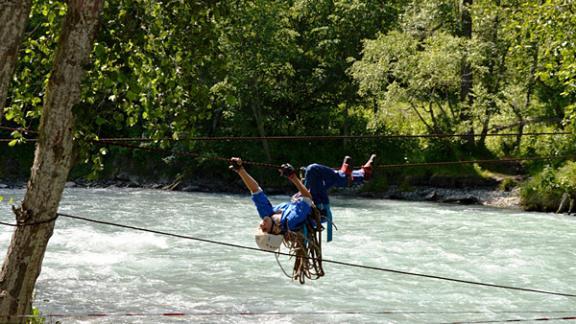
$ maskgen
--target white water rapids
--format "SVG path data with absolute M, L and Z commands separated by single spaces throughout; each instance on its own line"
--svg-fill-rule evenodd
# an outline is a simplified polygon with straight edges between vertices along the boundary
M 174 322 L 229 323 L 431 323 L 548 318 L 576 316 L 576 298 L 485 287 L 325 263 L 326 277 L 301 285 L 285 277 L 271 254 L 120 228 L 60 217 L 48 247 L 33 304 L 47 317 L 47 322 L 78 323 L 170 323 Z M 376 267 L 502 285 L 576 294 L 576 217 L 469 206 L 354 198 L 332 197 L 332 208 L 338 230 L 334 234 L 334 241 L 323 245 L 325 259 Z M 254 247 L 253 234 L 259 220 L 248 194 L 239 195 L 192 193 L 136 189 L 66 189 L 59 211 L 63 213 L 188 236 Z M 14 223 L 9 200 L 16 204 L 23 198 L 24 190 L 1 189 L 0 194 L 5 199 L 0 205 L 0 221 Z M 13 231 L 12 227 L 0 226 L 0 254 L 5 255 Z M 287 257 L 279 256 L 284 269 L 291 270 L 291 262 Z M 272 196 L 273 203 L 278 203 L 289 197 Z M 185 313 L 181 316 L 160 316 L 165 313 Z M 101 317 L 89 316 L 96 313 L 107 314 Z

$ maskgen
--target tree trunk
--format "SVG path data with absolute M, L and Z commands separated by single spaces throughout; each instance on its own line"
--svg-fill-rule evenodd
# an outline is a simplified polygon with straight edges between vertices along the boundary
M 498 50 L 499 55 L 499 59 L 490 60 L 488 65 L 489 77 L 488 79 L 482 82 L 490 94 L 495 95 L 501 92 L 500 84 L 504 74 L 507 49 L 502 51 Z M 482 124 L 482 128 L 477 145 L 479 147 L 485 148 L 486 144 L 485 144 L 489 129 L 491 117 L 496 113 L 497 109 L 496 102 L 490 98 Z M 500 13 L 499 11 L 495 16 L 490 35 L 490 40 L 495 44 L 499 44 Z M 496 5 L 500 8 L 500 1 L 496 0 Z
M 471 65 L 465 56 L 462 67 L 461 74 L 461 90 L 460 97 L 461 101 L 470 104 L 472 99 L 471 93 L 472 85 L 472 74 Z M 470 11 L 470 7 L 473 3 L 473 0 L 463 0 L 461 12 L 461 37 L 468 39 L 472 39 L 472 17 Z
M 18 48 L 22 38 L 31 8 L 31 0 L 7 0 L 0 3 L 0 94 L 0 124 L 2 123 L 6 99 L 9 87 L 16 65 L 18 53 Z
M 272 160 L 270 149 L 268 144 L 268 140 L 266 138 L 265 139 L 266 135 L 265 127 L 259 103 L 255 103 L 251 105 L 251 106 L 254 118 L 255 118 L 256 123 L 259 136 L 263 138 L 262 141 L 264 152 L 268 161 Z
M 253 88 L 255 89 L 255 100 L 249 100 L 251 109 L 255 120 L 259 136 L 263 138 L 262 141 L 263 149 L 266 157 L 268 161 L 271 161 L 272 159 L 268 141 L 265 137 L 267 136 L 263 117 L 262 116 L 260 96 L 260 93 L 258 85 L 260 81 L 256 80 L 252 83 L 254 84 Z
M 15 210 L 17 222 L 24 225 L 18 226 L 13 234 L 0 276 L 0 322 L 26 323 L 26 318 L 21 316 L 28 314 L 31 304 L 31 299 L 36 280 L 40 273 L 43 257 L 54 228 L 54 220 L 71 165 L 73 141 L 72 136 L 73 120 L 72 107 L 79 101 L 81 80 L 83 73 L 83 67 L 88 61 L 102 8 L 103 0 L 69 0 L 67 16 L 63 25 L 53 68 L 47 88 L 43 111 L 40 123 L 38 142 L 36 146 L 35 157 L 22 206 Z
M 471 65 L 466 55 L 465 55 L 463 59 L 461 70 L 461 82 L 460 101 L 463 106 L 460 117 L 462 122 L 470 124 L 467 132 L 468 136 L 465 137 L 466 144 L 469 146 L 474 146 L 474 131 L 472 123 L 472 116 L 471 112 L 473 101 L 472 91 L 473 81 L 473 77 Z M 472 17 L 470 11 L 470 7 L 473 3 L 473 0 L 462 0 L 461 17 L 461 37 L 468 39 L 472 39 Z
M 516 139 L 513 145 L 513 150 L 515 151 L 519 149 L 521 144 L 524 128 L 526 123 L 523 118 L 521 111 L 528 111 L 531 104 L 531 99 L 533 94 L 536 78 L 535 76 L 538 63 L 539 55 L 539 48 L 538 44 L 534 43 L 532 47 L 532 63 L 526 91 L 526 95 L 523 109 L 517 113 L 519 120 L 524 121 L 519 124 Z
M 347 150 L 350 140 L 346 137 L 350 135 L 349 116 L 349 110 L 348 105 L 349 104 L 345 103 L 343 113 L 344 117 L 342 133 L 345 137 L 343 140 L 343 147 L 346 151 Z

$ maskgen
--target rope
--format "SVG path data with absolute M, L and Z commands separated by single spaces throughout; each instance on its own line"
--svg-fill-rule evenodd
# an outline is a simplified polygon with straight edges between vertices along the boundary
M 557 159 L 561 157 L 533 157 L 529 158 L 519 158 L 497 159 L 468 160 L 416 163 L 408 163 L 392 164 L 376 165 L 375 168 L 380 168 L 384 169 L 389 168 L 412 167 L 440 166 L 453 165 L 484 163 L 509 163 L 525 161 L 533 161 L 542 160 Z M 131 141 L 136 141 L 140 140 L 144 142 L 148 142 L 148 139 L 140 139 L 121 138 L 117 139 L 100 139 L 95 142 L 102 142 L 108 145 L 116 146 L 153 152 L 158 153 L 168 153 L 180 156 L 209 159 L 228 162 L 229 158 L 204 156 L 201 154 L 189 152 L 176 152 L 164 149 L 154 148 L 121 143 L 122 140 Z M 244 164 L 249 165 L 278 169 L 280 165 L 265 163 L 247 161 L 243 161 Z M 15 139 L 0 139 L 0 142 L 9 142 Z M 38 139 L 26 139 L 26 142 L 36 142 Z M 421 135 L 413 135 L 417 137 Z
M 48 223 L 55 221 L 58 217 L 58 214 L 56 214 L 56 216 L 52 218 L 46 220 L 34 222 L 30 222 L 12 223 L 0 222 L 1 225 L 9 226 L 14 227 L 18 227 L 33 226 L 40 225 Z
M 568 297 L 576 297 L 576 294 L 550 291 L 537 289 L 525 288 L 478 282 L 425 274 L 384 268 L 373 266 L 368 266 L 333 260 L 322 259 L 322 262 L 340 265 L 355 268 L 379 271 L 418 277 L 454 282 L 465 284 L 504 289 L 543 294 Z M 262 250 L 257 248 L 199 238 L 154 230 L 138 227 L 91 219 L 83 217 L 60 213 L 58 213 L 59 216 L 100 224 L 135 230 L 173 237 L 197 241 L 219 245 L 267 253 L 275 253 L 290 257 L 297 257 L 298 255 L 280 252 Z
M 13 138 L 11 139 L 0 139 L 0 142 L 10 142 L 15 140 L 19 140 L 14 138 Z M 33 143 L 39 141 L 36 139 L 26 139 L 24 140 L 27 144 L 28 142 Z
M 389 139 L 412 138 L 449 138 L 479 137 L 483 135 L 479 134 L 417 134 L 413 135 L 405 134 L 399 135 L 330 135 L 308 136 L 230 136 L 208 137 L 192 137 L 180 139 L 166 138 L 157 139 L 143 138 L 103 138 L 96 141 L 105 142 L 109 141 L 118 142 L 123 141 L 142 142 L 146 142 L 162 140 L 171 141 L 257 141 L 261 140 L 284 141 L 288 140 L 301 141 L 318 141 L 329 140 L 352 139 Z M 544 136 L 567 135 L 571 135 L 571 132 L 531 132 L 527 133 L 492 133 L 484 135 L 488 137 L 526 136 Z
M 394 139 L 427 138 L 454 138 L 477 137 L 484 136 L 480 134 L 416 134 L 412 135 L 408 134 L 401 134 L 399 135 L 330 135 L 308 136 L 230 136 L 208 137 L 199 136 L 180 139 L 168 138 L 151 138 L 131 137 L 103 138 L 92 140 L 95 142 L 148 142 L 169 141 L 173 142 L 184 141 L 259 141 L 263 140 L 278 141 L 320 141 L 350 139 Z M 547 136 L 572 135 L 572 132 L 530 132 L 526 133 L 492 133 L 483 135 L 489 137 L 529 136 Z M 32 133 L 36 134 L 37 132 L 21 128 L 13 128 L 0 126 L 0 129 L 19 131 L 26 133 Z M 14 139 L 0 139 L 0 142 L 7 142 Z M 38 139 L 28 139 L 28 141 L 35 141 Z
M 37 134 L 37 132 L 35 131 L 29 130 L 25 128 L 19 127 L 21 128 L 8 127 L 4 126 L 0 126 L 0 129 L 3 130 L 16 131 L 24 133 L 30 133 Z
M 147 147 L 143 147 L 135 145 L 121 143 L 111 142 L 106 142 L 106 144 L 110 145 L 123 147 L 137 149 L 151 152 L 160 153 L 170 153 L 175 155 L 188 157 L 209 159 L 212 160 L 223 161 L 227 163 L 229 162 L 229 158 L 220 157 L 212 156 L 204 156 L 198 153 L 186 152 L 175 151 L 175 152 L 164 149 L 155 148 Z M 250 165 L 271 168 L 278 169 L 282 166 L 273 164 L 256 162 L 246 161 L 243 160 L 242 163 L 246 165 Z
M 518 158 L 496 159 L 489 159 L 471 160 L 449 161 L 437 162 L 415 163 L 393 164 L 377 165 L 373 167 L 380 168 L 389 168 L 410 167 L 433 166 L 457 165 L 464 164 L 487 163 L 509 163 L 526 161 L 548 160 L 562 158 L 567 158 L 565 157 L 529 157 L 525 158 Z
M 413 167 L 443 166 L 482 163 L 511 163 L 525 161 L 532 161 L 557 159 L 562 157 L 529 157 L 525 158 L 489 159 L 471 160 L 449 161 L 436 162 L 408 163 L 376 165 L 375 168 L 385 169 L 390 168 Z M 96 140 L 94 142 L 101 142 L 109 145 L 141 150 L 164 154 L 168 153 L 181 156 L 229 162 L 229 158 L 210 156 L 206 156 L 197 153 L 176 151 L 121 143 L 125 141 L 133 141 L 148 142 L 157 140 L 137 138 L 109 138 Z M 274 139 L 281 140 L 290 139 L 321 139 L 344 138 L 372 138 L 391 137 L 395 138 L 412 137 L 428 137 L 441 136 L 437 134 L 433 135 L 376 135 L 372 136 L 368 135 L 364 136 L 311 136 L 307 137 L 303 136 L 265 137 L 202 137 L 194 138 L 194 140 L 241 140 Z M 275 164 L 247 161 L 242 161 L 246 165 L 252 165 L 257 167 L 261 167 L 279 169 L 280 165 Z M 571 133 L 526 133 L 523 135 L 565 135 Z M 509 133 L 507 134 L 488 134 L 495 136 L 510 136 L 515 134 Z M 0 139 L 0 142 L 9 142 L 15 139 Z M 27 142 L 36 142 L 38 139 L 26 139 Z M 463 135 L 441 135 L 445 137 L 452 136 L 465 136 Z M 175 141 L 175 140 L 167 138 L 165 140 Z
M 306 279 L 312 280 L 316 280 L 325 275 L 322 265 L 321 231 L 323 230 L 321 223 L 321 215 L 319 210 L 314 207 L 305 225 L 305 229 L 297 232 L 288 232 L 283 242 L 285 246 L 289 249 L 291 255 L 296 255 L 293 270 L 292 279 L 304 284 Z M 279 265 L 278 255 L 275 256 Z M 286 274 L 285 270 L 280 266 L 283 272 Z
M 552 160 L 551 159 L 567 158 L 565 157 L 527 157 L 525 158 L 491 159 L 468 160 L 435 162 L 417 163 L 385 164 L 373 166 L 376 168 L 386 169 L 387 168 L 414 167 L 439 166 L 450 165 L 472 164 L 479 163 L 509 163 L 525 161 Z M 136 149 L 158 153 L 168 153 L 180 156 L 199 158 L 228 162 L 229 158 L 210 156 L 204 156 L 198 153 L 186 152 L 173 152 L 169 150 L 149 147 L 143 147 L 135 145 L 112 142 L 108 142 L 105 144 Z M 264 163 L 247 161 L 243 161 L 243 164 L 276 169 L 278 169 L 282 166 L 276 164 Z

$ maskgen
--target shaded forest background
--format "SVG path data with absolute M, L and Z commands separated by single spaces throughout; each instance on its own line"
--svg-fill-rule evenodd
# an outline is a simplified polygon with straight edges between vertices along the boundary
M 379 170 L 371 189 L 384 190 L 391 184 L 409 185 L 431 183 L 431 179 L 485 179 L 494 174 L 531 176 L 521 182 L 524 206 L 529 209 L 556 210 L 563 194 L 576 195 L 575 133 L 576 101 L 576 6 L 572 1 L 436 0 L 412 1 L 403 0 L 179 1 L 112 0 L 106 2 L 100 29 L 75 114 L 76 165 L 70 178 L 104 179 L 133 176 L 170 183 L 177 179 L 200 179 L 225 182 L 233 179 L 224 162 L 214 162 L 214 157 L 242 156 L 246 160 L 281 164 L 288 161 L 297 166 L 318 162 L 337 167 L 344 155 L 352 155 L 358 165 L 372 153 L 379 154 L 378 164 L 420 163 L 463 160 L 550 157 L 513 164 L 475 164 Z M 2 137 L 13 139 L 0 145 L 0 179 L 26 179 L 32 162 L 34 130 L 38 128 L 44 95 L 63 18 L 67 12 L 66 3 L 55 1 L 33 1 L 32 11 L 0 121 L 2 126 L 29 130 L 1 130 Z M 309 141 L 196 141 L 196 137 L 407 135 L 416 134 L 444 135 L 437 137 L 402 137 Z M 101 144 L 96 139 L 132 137 L 152 140 L 131 144 L 161 150 L 154 152 Z M 266 186 L 281 183 L 274 170 L 255 168 L 251 170 Z M 466 184 L 458 180 L 436 182 L 448 185 Z M 554 133 L 563 135 L 534 136 L 530 133 Z M 515 185 L 504 180 L 503 189 Z M 519 177 L 502 177 L 515 183 Z M 196 159 L 181 153 L 195 153 Z

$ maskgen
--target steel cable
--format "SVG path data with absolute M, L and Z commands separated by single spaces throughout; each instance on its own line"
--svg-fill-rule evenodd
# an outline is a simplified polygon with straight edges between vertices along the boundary
M 482 136 L 491 137 L 533 136 L 545 136 L 574 135 L 570 132 L 529 132 L 525 133 L 492 133 L 483 135 L 479 134 L 408 134 L 386 135 L 312 135 L 290 136 L 221 136 L 211 137 L 203 136 L 183 138 L 177 139 L 168 137 L 162 138 L 123 137 L 111 138 L 101 138 L 90 140 L 94 142 L 151 142 L 168 141 L 172 142 L 193 141 L 259 141 L 263 140 L 276 141 L 327 141 L 331 140 L 356 139 L 360 140 L 371 139 L 394 139 L 427 138 L 457 138 L 478 137 Z M 21 128 L 4 127 L 0 126 L 0 129 L 18 131 L 26 133 L 37 134 L 37 132 Z M 8 141 L 13 139 L 0 139 L 0 141 Z
M 550 291 L 538 289 L 516 287 L 510 286 L 471 281 L 440 276 L 404 271 L 385 268 L 373 266 L 369 266 L 333 260 L 322 259 L 322 263 L 328 263 L 350 267 L 405 275 L 454 282 L 465 284 L 488 287 L 544 294 L 568 297 L 576 297 L 576 294 Z M 84 217 L 76 216 L 62 213 L 58 213 L 59 216 L 100 224 L 135 230 L 179 238 L 186 239 L 208 243 L 242 249 L 288 256 L 289 257 L 298 257 L 307 258 L 305 257 L 287 253 L 272 251 L 267 251 L 252 247 L 206 239 L 199 238 L 185 235 L 171 233 L 149 229 L 127 225 L 119 224 L 106 221 L 96 220 Z

